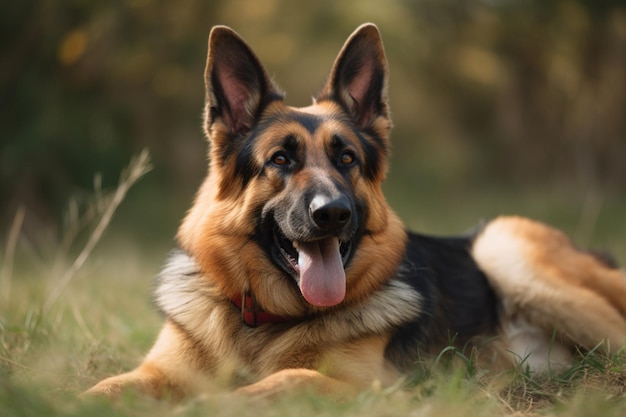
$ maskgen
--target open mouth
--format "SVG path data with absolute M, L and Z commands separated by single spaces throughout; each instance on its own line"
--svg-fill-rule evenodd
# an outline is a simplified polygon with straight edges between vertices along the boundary
M 276 225 L 272 230 L 273 243 L 271 253 L 275 261 L 290 275 L 296 280 L 303 296 L 310 304 L 318 306 L 332 306 L 340 303 L 344 299 L 346 286 L 345 267 L 350 257 L 352 246 L 352 241 L 341 241 L 336 237 L 332 236 L 317 240 L 305 242 L 291 241 L 284 236 Z

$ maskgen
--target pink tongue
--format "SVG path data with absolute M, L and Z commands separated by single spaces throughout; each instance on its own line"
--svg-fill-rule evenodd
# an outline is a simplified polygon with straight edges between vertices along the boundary
M 339 304 L 345 298 L 346 278 L 337 238 L 328 238 L 320 241 L 304 243 L 299 243 L 297 249 L 299 255 L 298 262 L 300 273 L 300 290 L 305 299 L 311 304 L 317 306 L 333 306 Z

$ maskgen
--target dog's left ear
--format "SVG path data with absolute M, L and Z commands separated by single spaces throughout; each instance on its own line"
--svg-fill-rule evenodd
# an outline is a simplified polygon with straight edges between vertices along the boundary
M 345 107 L 360 128 L 367 128 L 377 116 L 389 117 L 387 89 L 388 78 L 387 63 L 380 33 L 374 24 L 369 23 L 359 26 L 348 39 L 338 55 L 332 68 L 328 81 L 320 94 L 315 100 L 320 101 L 330 99 L 336 101 Z

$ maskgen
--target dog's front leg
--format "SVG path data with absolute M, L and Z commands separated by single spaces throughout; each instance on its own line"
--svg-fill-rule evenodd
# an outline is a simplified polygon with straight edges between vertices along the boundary
M 157 341 L 142 364 L 133 371 L 105 379 L 87 391 L 85 395 L 102 395 L 114 399 L 118 397 L 126 390 L 132 390 L 158 398 L 169 396 L 174 399 L 180 398 L 207 388 L 211 383 L 210 376 L 198 369 L 199 355 L 195 346 L 189 340 L 180 328 L 170 322 L 166 322 L 158 337 Z M 204 355 L 203 359 L 206 363 L 212 359 Z
M 145 363 L 136 369 L 130 372 L 107 378 L 91 388 L 82 395 L 87 396 L 104 396 L 111 399 L 116 399 L 120 397 L 124 391 L 132 390 L 156 398 L 160 398 L 167 395 L 173 398 L 181 398 L 183 394 L 176 385 L 169 382 L 168 379 L 162 371 L 148 363 Z
M 328 376 L 324 375 L 317 371 L 308 369 L 284 369 L 268 376 L 257 382 L 238 389 L 236 392 L 257 398 L 272 398 L 282 393 L 307 392 L 307 391 L 322 395 L 326 397 L 337 399 L 345 399 L 353 397 L 357 394 L 358 390 L 350 384 Z

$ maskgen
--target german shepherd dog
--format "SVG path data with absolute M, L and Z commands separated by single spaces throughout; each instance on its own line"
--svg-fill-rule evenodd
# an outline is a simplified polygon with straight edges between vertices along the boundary
M 496 356 L 513 366 L 517 361 L 538 371 L 571 361 L 576 349 L 592 349 L 599 345 L 614 352 L 626 343 L 626 276 L 609 259 L 575 247 L 564 234 L 546 225 L 521 217 L 498 217 L 465 236 L 445 238 L 409 233 L 388 205 L 381 190 L 389 160 L 391 123 L 387 97 L 388 69 L 380 33 L 374 24 L 363 24 L 349 37 L 336 59 L 326 83 L 310 107 L 291 108 L 252 50 L 233 30 L 219 25 L 211 30 L 205 76 L 206 94 L 204 128 L 211 145 L 208 174 L 177 234 L 178 246 L 157 279 L 156 302 L 166 320 L 154 346 L 138 369 L 102 381 L 87 392 L 115 397 L 128 386 L 156 397 L 191 395 L 221 386 L 261 398 L 300 387 L 331 395 L 349 395 L 377 384 L 395 384 L 424 356 L 454 344 L 489 343 L 489 358 Z

